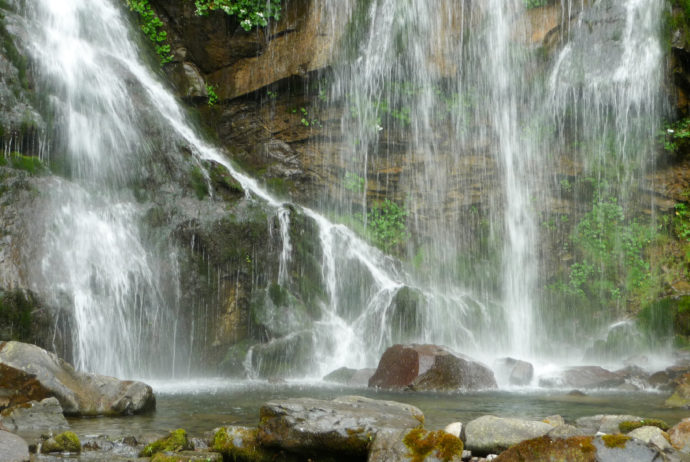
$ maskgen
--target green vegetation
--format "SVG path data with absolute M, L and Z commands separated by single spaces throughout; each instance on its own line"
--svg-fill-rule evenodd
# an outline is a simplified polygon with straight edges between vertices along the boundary
M 150 457 L 159 452 L 177 452 L 185 450 L 191 450 L 192 447 L 187 438 L 186 430 L 182 429 L 178 429 L 173 431 L 166 437 L 158 440 L 146 446 L 140 453 L 140 457 Z
M 13 152 L 6 156 L 0 156 L 0 166 L 5 166 L 25 171 L 33 175 L 46 172 L 48 170 L 39 158 L 32 156 L 25 156 L 18 152 Z
M 206 87 L 208 98 L 208 105 L 209 107 L 213 107 L 218 103 L 219 99 L 215 91 L 215 86 L 211 85 L 206 85 Z
M 687 150 L 690 145 L 690 118 L 685 118 L 670 124 L 666 124 L 658 137 L 665 151 L 672 154 L 677 154 Z
M 390 253 L 401 248 L 404 243 L 409 239 L 410 235 L 406 224 L 406 220 L 408 213 L 404 206 L 400 206 L 386 198 L 382 203 L 373 205 L 368 213 L 367 231 L 373 243 L 384 251 Z
M 627 433 L 641 427 L 646 426 L 652 426 L 657 427 L 664 431 L 666 431 L 670 428 L 668 424 L 662 420 L 658 419 L 645 419 L 637 421 L 624 421 L 619 424 L 619 430 L 623 433 Z
M 141 28 L 144 33 L 154 45 L 155 50 L 160 60 L 161 66 L 173 60 L 171 52 L 171 47 L 167 40 L 168 38 L 167 33 L 164 29 L 164 25 L 156 13 L 155 13 L 147 0 L 126 0 L 131 10 L 139 14 L 141 24 Z
M 254 27 L 265 27 L 268 23 L 269 18 L 280 20 L 281 10 L 280 0 L 195 0 L 196 14 L 201 16 L 208 15 L 209 11 L 220 10 L 231 16 L 235 16 L 239 21 L 241 26 L 245 31 L 249 31 Z
M 355 173 L 350 172 L 346 172 L 344 180 L 344 188 L 349 191 L 357 193 L 362 193 L 365 189 L 365 179 Z
M 545 6 L 548 4 L 548 0 L 523 0 L 524 5 L 526 9 L 531 9 Z
M 210 195 L 208 180 L 201 167 L 195 165 L 190 172 L 190 178 L 192 187 L 198 199 L 201 200 Z

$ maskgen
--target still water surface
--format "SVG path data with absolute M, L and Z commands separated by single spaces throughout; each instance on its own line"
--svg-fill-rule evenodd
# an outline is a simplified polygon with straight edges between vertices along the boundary
M 316 383 L 298 383 L 292 382 L 272 385 L 264 382 L 229 382 L 224 379 L 167 383 L 152 383 L 157 396 L 157 410 L 149 415 L 114 418 L 88 418 L 70 419 L 71 428 L 80 436 L 102 434 L 112 437 L 131 435 L 139 437 L 151 436 L 177 428 L 184 428 L 193 436 L 200 436 L 220 425 L 240 425 L 257 426 L 259 419 L 259 408 L 268 400 L 301 397 L 332 399 L 338 396 L 355 394 L 372 398 L 405 402 L 419 407 L 425 413 L 427 429 L 441 428 L 454 421 L 467 422 L 482 415 L 491 414 L 499 416 L 539 419 L 556 414 L 562 415 L 568 422 L 585 415 L 604 414 L 629 414 L 663 419 L 672 425 L 690 414 L 689 410 L 670 410 L 662 405 L 668 394 L 653 392 L 631 392 L 609 391 L 592 392 L 583 397 L 568 395 L 568 390 L 525 390 L 449 393 L 430 393 L 379 391 L 363 388 L 353 388 Z

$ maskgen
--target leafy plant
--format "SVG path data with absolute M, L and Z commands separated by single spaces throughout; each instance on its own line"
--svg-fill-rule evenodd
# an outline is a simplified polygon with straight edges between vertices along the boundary
M 231 16 L 236 16 L 240 22 L 240 26 L 246 31 L 250 31 L 254 27 L 265 27 L 268 23 L 268 18 L 280 19 L 281 9 L 280 0 L 195 0 L 196 14 L 202 16 L 208 15 L 209 11 L 220 10 Z
M 355 173 L 349 172 L 345 173 L 344 185 L 345 189 L 349 191 L 356 192 L 360 192 L 364 191 L 365 185 L 365 179 Z
M 390 252 L 404 244 L 409 237 L 409 232 L 406 225 L 407 210 L 386 198 L 383 203 L 373 206 L 367 214 L 368 221 L 367 225 L 369 233 L 374 244 L 386 252 Z
M 208 98 L 208 106 L 211 107 L 215 106 L 219 99 L 215 91 L 215 86 L 211 85 L 206 85 L 206 87 Z
M 167 32 L 163 29 L 164 25 L 163 23 L 153 10 L 147 0 L 126 0 L 131 10 L 139 14 L 141 23 L 141 29 L 154 45 L 156 52 L 160 59 L 160 64 L 163 65 L 173 60 L 171 52 L 171 47 L 167 40 Z
M 658 137 L 665 151 L 675 154 L 685 147 L 690 139 L 690 118 L 686 118 L 671 124 L 666 124 L 662 131 L 659 133 Z

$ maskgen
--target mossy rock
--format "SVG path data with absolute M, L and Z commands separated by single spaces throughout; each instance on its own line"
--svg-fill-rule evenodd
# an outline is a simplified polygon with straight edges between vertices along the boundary
M 593 437 L 573 437 L 565 439 L 553 439 L 547 436 L 537 438 L 525 441 L 513 446 L 499 455 L 500 456 L 493 461 L 498 462 L 522 462 L 526 461 L 535 462 L 548 462 L 557 461 L 580 462 L 595 462 L 597 450 L 593 443 Z
M 224 427 L 217 430 L 213 438 L 211 446 L 212 451 L 222 454 L 226 460 L 254 462 L 267 462 L 275 460 L 275 454 L 260 447 L 257 441 L 258 430 L 256 428 L 236 427 Z
M 161 452 L 157 453 L 151 458 L 151 462 L 222 462 L 224 457 L 220 454 L 215 452 L 205 452 L 183 451 L 184 452 L 171 453 Z
M 429 431 L 422 428 L 415 428 L 405 435 L 403 442 L 409 450 L 409 455 L 411 462 L 423 462 L 427 457 L 433 456 L 444 462 L 449 462 L 455 460 L 461 460 L 464 447 L 462 440 L 455 436 L 441 430 L 435 431 Z
M 632 438 L 621 434 L 615 434 L 611 435 L 603 435 L 601 438 L 607 448 L 625 448 L 627 444 Z
M 60 453 L 64 452 L 77 453 L 81 453 L 81 443 L 77 435 L 70 431 L 62 433 L 43 442 L 41 446 L 41 453 L 47 454 L 48 453 Z
M 173 431 L 166 437 L 158 440 L 148 445 L 141 451 L 140 456 L 145 457 L 150 457 L 159 452 L 178 452 L 193 449 L 187 438 L 186 430 L 182 429 L 178 429 Z
M 621 433 L 628 433 L 638 428 L 646 426 L 652 426 L 657 427 L 664 431 L 666 431 L 670 428 L 668 424 L 662 420 L 658 419 L 645 419 L 637 421 L 625 421 L 620 423 L 619 426 Z

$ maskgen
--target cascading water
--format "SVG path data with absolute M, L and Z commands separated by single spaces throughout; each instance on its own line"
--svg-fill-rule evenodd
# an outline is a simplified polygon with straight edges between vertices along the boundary
M 637 120 L 659 118 L 659 25 L 662 8 L 653 0 L 626 0 L 625 51 L 615 72 L 600 67 L 592 87 L 575 78 L 586 63 L 586 31 L 570 19 L 583 5 L 563 0 L 557 12 L 565 45 L 551 71 L 549 83 L 538 76 L 547 65 L 530 38 L 536 33 L 521 0 L 476 2 L 374 1 L 329 0 L 324 11 L 349 16 L 352 26 L 336 66 L 327 104 L 343 110 L 339 125 L 348 147 L 341 160 L 344 189 L 320 206 L 336 217 L 352 215 L 366 228 L 377 216 L 366 211 L 381 202 L 367 190 L 369 181 L 396 185 L 388 198 L 406 207 L 416 242 L 386 249 L 414 261 L 406 265 L 364 242 L 350 230 L 305 207 L 296 210 L 317 224 L 323 294 L 309 323 L 296 312 L 285 319 L 292 332 L 268 340 L 284 352 L 305 338 L 309 346 L 296 348 L 309 357 L 300 374 L 319 376 L 339 366 L 362 367 L 374 365 L 384 350 L 393 343 L 414 341 L 442 344 L 487 360 L 501 353 L 531 358 L 544 354 L 552 333 L 542 326 L 537 289 L 540 281 L 538 212 L 545 207 L 553 146 L 563 146 L 572 134 L 569 106 L 588 124 L 616 128 L 618 145 L 626 153 L 633 137 L 646 136 Z M 276 209 L 282 247 L 276 284 L 289 287 L 294 245 L 290 237 L 291 211 L 249 177 L 235 169 L 219 150 L 203 141 L 186 119 L 180 105 L 140 59 L 122 10 L 107 0 L 37 1 L 23 7 L 42 89 L 49 94 L 58 132 L 53 152 L 64 152 L 72 180 L 54 192 L 55 210 L 46 221 L 45 255 L 34 276 L 36 290 L 52 297 L 55 305 L 69 303 L 75 309 L 75 359 L 80 368 L 123 376 L 155 374 L 188 366 L 194 340 L 176 329 L 180 308 L 176 256 L 168 246 L 153 246 L 142 231 L 142 210 L 128 188 L 152 156 L 148 130 L 164 132 L 172 149 L 185 146 L 198 158 L 222 164 L 252 198 Z M 262 368 L 262 345 L 250 348 L 245 363 L 251 374 Z M 534 133 L 547 122 L 561 127 L 556 135 Z M 629 62 L 643 62 L 635 76 L 627 71 Z

